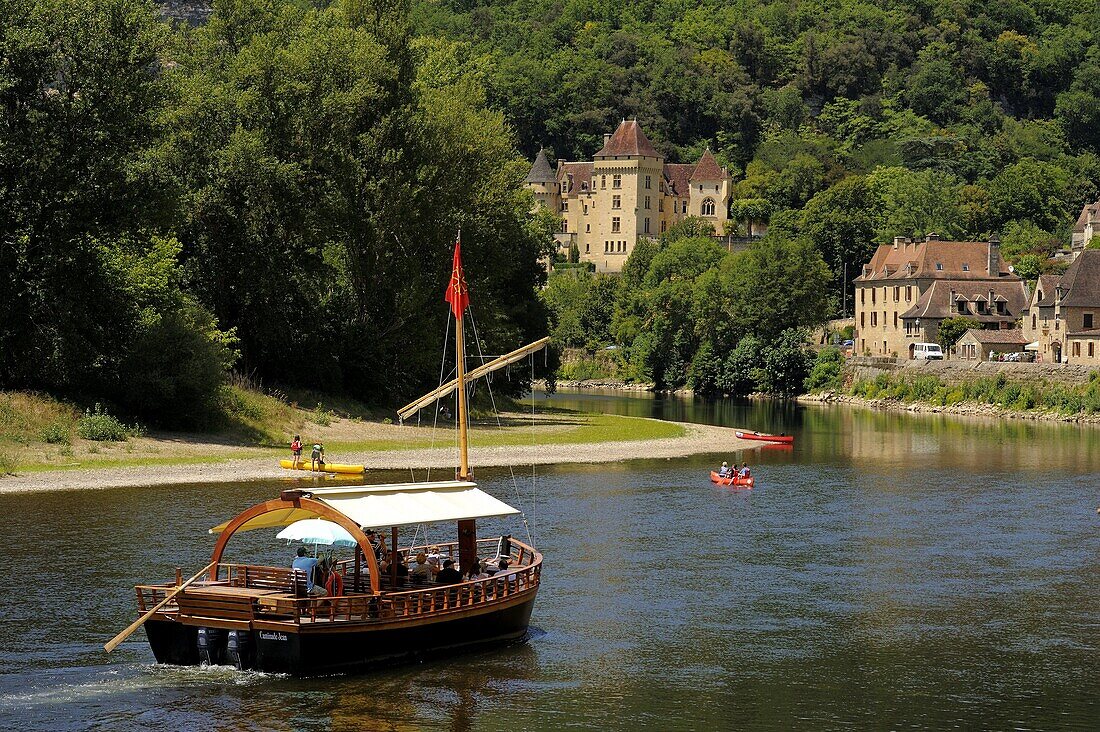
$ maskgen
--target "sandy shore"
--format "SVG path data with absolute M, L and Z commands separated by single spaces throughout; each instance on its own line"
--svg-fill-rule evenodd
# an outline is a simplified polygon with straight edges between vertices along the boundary
M 759 449 L 761 443 L 736 438 L 734 429 L 706 425 L 684 424 L 685 434 L 680 437 L 598 443 L 470 448 L 470 461 L 473 466 L 490 467 L 577 463 L 608 463 L 640 458 L 669 458 L 708 453 L 732 454 L 738 451 Z M 50 490 L 89 489 L 195 483 L 212 483 L 293 477 L 307 474 L 279 469 L 274 457 L 257 457 L 196 464 L 65 470 L 38 472 L 0 479 L 0 493 Z M 370 469 L 424 469 L 430 467 L 451 471 L 455 462 L 455 450 L 448 448 L 391 450 L 341 454 L 339 462 L 365 465 Z M 372 482 L 368 472 L 365 482 Z

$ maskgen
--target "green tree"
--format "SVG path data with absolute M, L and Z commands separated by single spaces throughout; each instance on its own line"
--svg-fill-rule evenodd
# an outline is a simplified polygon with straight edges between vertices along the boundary
M 938 340 L 945 353 L 950 351 L 964 334 L 970 329 L 982 329 L 982 324 L 974 319 L 960 316 L 944 319 L 940 324 L 938 334 Z

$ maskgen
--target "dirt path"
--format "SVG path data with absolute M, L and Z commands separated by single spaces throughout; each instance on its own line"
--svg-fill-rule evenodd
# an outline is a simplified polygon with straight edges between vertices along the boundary
M 671 458 L 697 454 L 722 452 L 731 455 L 737 451 L 758 449 L 761 443 L 736 438 L 734 429 L 706 425 L 684 424 L 685 434 L 679 437 L 599 443 L 471 448 L 470 461 L 473 466 L 490 467 L 539 464 L 616 462 L 639 458 Z M 280 469 L 275 458 L 267 456 L 197 464 L 44 471 L 0 479 L 0 493 L 49 490 L 84 489 L 193 483 L 212 483 L 290 477 L 296 473 Z M 423 469 L 429 466 L 449 471 L 455 463 L 455 449 L 445 448 L 341 453 L 339 462 L 365 465 L 370 469 Z M 368 471 L 364 482 L 373 482 Z

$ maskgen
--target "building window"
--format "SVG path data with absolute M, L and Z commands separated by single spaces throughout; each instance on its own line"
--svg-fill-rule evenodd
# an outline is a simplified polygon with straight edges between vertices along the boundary
M 662 221 L 661 224 L 661 232 L 664 233 L 667 229 L 667 221 Z
M 612 232 L 617 233 L 621 231 L 620 224 L 620 217 L 612 217 Z
M 569 210 L 568 205 L 568 201 L 562 201 L 561 206 L 561 211 L 566 212 Z
M 1085 313 L 1083 316 L 1083 325 L 1084 329 L 1093 329 L 1093 313 Z
M 871 299 L 871 303 L 872 305 L 876 304 L 876 296 L 877 288 L 871 288 L 872 297 Z
M 1031 326 L 1034 331 L 1037 327 L 1037 316 L 1033 313 L 1031 317 Z
M 860 300 L 861 304 L 865 304 L 865 296 L 866 290 L 862 288 L 860 290 Z
M 622 178 L 621 174 L 613 174 L 613 189 L 621 189 L 622 185 Z
M 621 209 L 621 196 L 617 195 L 614 195 L 612 201 L 612 209 Z
M 1093 358 L 1095 353 L 1094 349 L 1095 343 L 1091 339 L 1088 343 L 1087 351 L 1088 357 Z
M 860 326 L 861 328 L 865 327 L 865 317 L 866 313 L 860 313 Z
M 912 290 L 912 286 L 906 286 L 906 294 L 905 298 L 907 302 L 911 301 Z
M 967 272 L 969 271 L 969 267 L 968 263 L 963 263 L 962 266 L 962 271 Z
M 898 315 L 896 311 L 895 311 L 893 315 L 893 326 L 896 330 L 898 326 Z
M 894 286 L 893 299 L 895 303 L 900 302 L 900 286 Z
M 715 216 L 715 203 L 713 199 L 708 197 L 702 202 L 701 213 L 704 216 Z
M 588 188 L 588 183 L 586 182 L 582 182 L 581 185 L 581 190 L 585 192 Z
M 651 189 L 651 176 L 646 174 L 645 179 L 645 186 L 646 190 Z
M 1072 355 L 1076 357 L 1080 357 L 1080 341 L 1073 341 L 1072 344 Z
M 562 233 L 568 233 L 568 222 L 566 221 L 562 221 L 561 230 Z
M 935 269 L 938 271 L 942 271 L 943 269 L 943 264 L 939 262 L 938 261 L 935 265 Z
M 644 221 L 644 233 L 650 233 L 650 218 L 645 218 Z
M 605 241 L 605 253 L 608 253 L 610 250 L 610 243 L 609 241 Z
M 651 197 L 647 195 L 644 199 L 644 208 L 648 210 L 651 209 Z
M 601 189 L 606 189 L 606 175 L 601 175 Z
M 586 242 L 586 244 L 585 253 L 588 254 L 590 253 L 590 242 Z
M 871 315 L 871 327 L 876 327 L 877 325 L 877 312 L 872 312 Z
M 590 233 L 591 229 L 591 225 L 590 224 L 586 224 L 586 233 Z
M 1054 328 L 1056 331 L 1060 330 L 1060 321 L 1057 317 L 1054 322 Z
M 583 207 L 583 215 L 588 215 L 588 208 L 587 204 L 584 204 Z

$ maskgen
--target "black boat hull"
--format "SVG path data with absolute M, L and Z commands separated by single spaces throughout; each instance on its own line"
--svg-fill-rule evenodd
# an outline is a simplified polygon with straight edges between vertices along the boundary
M 150 619 L 144 626 L 157 663 L 179 665 L 198 665 L 202 663 L 230 664 L 245 669 L 305 676 L 338 673 L 350 673 L 408 663 L 522 640 L 526 635 L 534 600 L 534 596 L 523 602 L 486 612 L 427 622 L 391 624 L 385 627 L 360 626 L 353 628 L 334 626 L 322 627 L 303 625 L 299 632 L 275 629 L 204 629 L 172 620 Z

